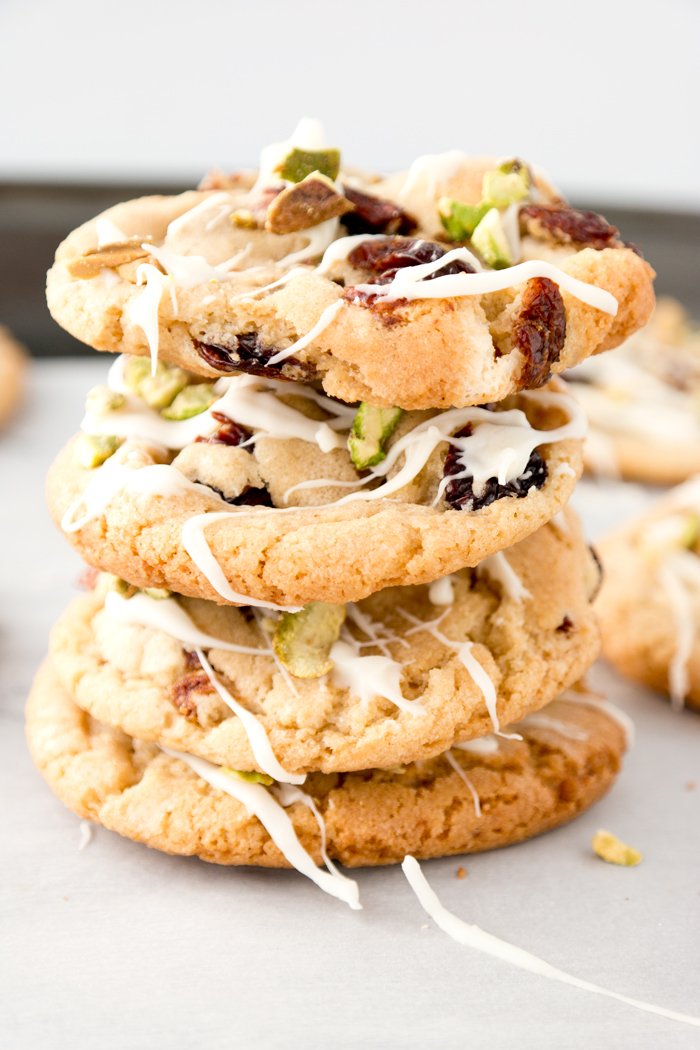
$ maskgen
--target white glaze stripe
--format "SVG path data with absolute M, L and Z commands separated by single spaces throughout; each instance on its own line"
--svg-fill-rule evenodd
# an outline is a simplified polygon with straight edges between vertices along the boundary
M 445 758 L 454 770 L 463 781 L 471 793 L 477 818 L 480 818 L 482 814 L 479 796 L 472 782 L 459 764 L 449 750 L 444 753 Z
M 463 945 L 486 953 L 534 974 L 558 981 L 586 991 L 612 998 L 641 1010 L 700 1028 L 700 1018 L 669 1010 L 610 991 L 592 983 L 573 976 L 549 964 L 532 954 L 488 933 L 477 926 L 465 922 L 444 908 L 423 874 L 419 864 L 412 856 L 406 856 L 401 867 L 424 910 L 449 937 Z
M 282 767 L 275 756 L 264 728 L 257 718 L 241 704 L 236 699 L 221 683 L 202 650 L 197 647 L 196 652 L 201 664 L 211 683 L 220 697 L 234 712 L 241 720 L 249 740 L 256 761 L 264 772 L 281 783 L 302 784 L 307 779 L 305 774 L 291 774 Z
M 274 366 L 305 347 L 327 328 L 344 305 L 344 300 L 340 298 L 325 308 L 317 322 L 308 333 L 296 341 L 289 347 L 279 352 L 269 359 L 268 366 Z
M 251 813 L 256 816 L 289 863 L 328 894 L 347 903 L 354 910 L 360 910 L 358 886 L 354 881 L 318 869 L 310 856 L 298 840 L 291 821 L 284 810 L 263 785 L 244 781 L 225 773 L 222 769 L 196 756 L 162 746 L 163 751 L 171 757 L 183 761 L 204 781 L 235 798 Z

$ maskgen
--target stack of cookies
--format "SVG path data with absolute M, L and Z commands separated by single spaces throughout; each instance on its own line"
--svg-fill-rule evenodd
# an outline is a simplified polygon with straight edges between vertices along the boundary
M 159 849 L 220 863 L 294 867 L 355 908 L 358 887 L 332 863 L 357 866 L 482 850 L 519 841 L 569 820 L 603 794 L 614 780 L 626 742 L 619 713 L 577 684 L 600 650 L 591 603 L 599 583 L 599 568 L 567 503 L 581 470 L 586 418 L 555 374 L 619 343 L 648 320 L 653 307 L 652 270 L 600 216 L 573 210 L 543 177 L 518 159 L 471 158 L 459 152 L 418 159 L 407 173 L 387 179 L 345 167 L 314 121 L 302 121 L 290 140 L 263 149 L 259 171 L 211 172 L 198 192 L 128 201 L 75 231 L 60 247 L 48 281 L 49 306 L 59 323 L 96 349 L 119 353 L 104 385 L 89 392 L 81 432 L 58 457 L 47 480 L 52 518 L 88 564 L 88 592 L 72 602 L 52 633 L 50 658 L 38 674 L 28 705 L 28 738 L 35 761 L 57 795 L 78 814 Z

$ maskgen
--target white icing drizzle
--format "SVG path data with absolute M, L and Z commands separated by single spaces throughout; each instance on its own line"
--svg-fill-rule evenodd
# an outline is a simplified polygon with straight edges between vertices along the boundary
M 182 539 L 183 545 L 189 556 L 219 595 L 228 601 L 237 604 L 288 612 L 298 612 L 302 608 L 298 606 L 281 606 L 259 600 L 237 592 L 232 589 L 221 568 L 213 555 L 204 535 L 204 528 L 217 521 L 231 518 L 232 511 L 207 513 L 194 516 L 187 521 L 182 528 Z
M 480 818 L 482 814 L 479 796 L 472 782 L 459 764 L 455 759 L 450 750 L 444 752 L 444 757 L 463 781 L 471 793 L 477 818 Z
M 295 148 L 306 151 L 320 151 L 326 149 L 326 140 L 323 126 L 320 121 L 314 118 L 304 117 L 299 120 L 289 139 L 279 143 L 272 143 L 261 150 L 259 165 L 259 174 L 255 185 L 251 191 L 251 197 L 255 196 L 262 190 L 271 185 L 283 185 L 287 184 L 275 170 L 290 152 Z
M 143 592 L 138 593 L 127 599 L 120 595 L 113 589 L 106 594 L 104 607 L 109 616 L 121 623 L 136 625 L 167 633 L 189 648 L 213 648 L 224 651 L 247 655 L 267 657 L 272 656 L 268 648 L 241 646 L 209 635 L 199 630 L 194 622 L 176 598 L 155 599 Z
M 422 621 L 398 606 L 396 610 L 414 625 L 406 632 L 407 636 L 424 631 L 430 634 L 438 641 L 446 647 L 456 652 L 458 658 L 470 675 L 474 683 L 481 692 L 495 732 L 501 730 L 497 712 L 497 695 L 494 685 L 486 671 L 473 655 L 471 651 L 474 645 L 473 641 L 458 642 L 449 639 L 437 628 L 449 611 L 449 608 L 433 621 Z
M 454 575 L 450 574 L 432 582 L 429 587 L 428 592 L 428 597 L 431 604 L 438 606 L 449 606 L 454 604 L 454 587 L 455 579 Z
M 217 283 L 228 276 L 231 270 L 237 263 L 241 254 L 237 253 L 229 259 L 213 266 L 202 256 L 187 256 L 171 252 L 163 248 L 146 244 L 142 247 L 147 248 L 179 286 L 185 288 L 209 282 Z
M 500 212 L 501 221 L 511 253 L 511 256 L 514 263 L 518 262 L 521 256 L 522 251 L 521 246 L 520 225 L 519 218 L 521 205 L 515 201 Z
M 519 726 L 541 728 L 549 729 L 566 738 L 578 741 L 584 741 L 589 738 L 589 734 L 574 724 L 553 717 L 549 715 L 537 712 L 529 715 L 519 721 Z
M 563 476 L 576 477 L 576 473 L 571 466 L 567 463 L 560 463 L 554 472 L 554 477 Z
M 276 266 L 290 266 L 323 254 L 331 243 L 336 239 L 340 223 L 340 219 L 336 217 L 324 221 L 312 227 L 300 231 L 303 236 L 308 237 L 308 242 L 305 247 L 289 254 L 277 262 Z
M 298 410 L 287 405 L 275 397 L 275 393 L 290 393 L 289 384 L 273 380 L 266 381 L 257 377 L 242 375 L 218 380 L 214 390 L 222 395 L 205 411 L 186 420 L 167 420 L 131 392 L 124 380 L 125 362 L 120 356 L 111 368 L 108 379 L 111 388 L 125 395 L 125 402 L 119 409 L 105 411 L 87 411 L 81 426 L 85 432 L 91 434 L 115 434 L 122 437 L 155 441 L 168 449 L 182 449 L 200 436 L 209 436 L 221 426 L 213 417 L 212 412 L 224 413 L 243 426 L 276 438 L 296 438 L 315 443 L 325 452 L 346 446 L 346 437 L 335 431 L 350 429 L 356 410 L 321 395 L 303 384 L 294 384 L 294 394 L 312 400 L 330 414 L 331 418 L 323 422 L 311 419 Z
M 99 281 L 108 288 L 111 288 L 121 283 L 122 279 L 114 269 L 103 267 L 100 271 L 98 277 L 93 279 Z
M 223 502 L 214 490 L 198 482 L 191 482 L 175 468 L 161 464 L 143 465 L 143 453 L 139 455 L 136 465 L 130 465 L 130 453 L 141 453 L 137 448 L 124 445 L 97 470 L 82 493 L 67 509 L 61 521 L 61 529 L 68 534 L 78 531 L 89 522 L 102 516 L 107 506 L 118 493 L 129 492 L 152 496 L 179 497 L 192 493 L 209 497 L 222 504 Z M 76 519 L 75 515 L 80 505 L 85 507 L 83 515 Z
M 312 796 L 303 791 L 298 787 L 286 784 L 278 784 L 271 787 L 272 791 L 279 802 L 285 809 L 297 801 L 310 809 L 316 819 L 321 838 L 320 852 L 324 863 L 329 871 L 338 878 L 345 879 L 355 885 L 354 880 L 347 879 L 338 869 L 327 853 L 327 838 L 325 821 Z
M 423 874 L 419 864 L 412 856 L 406 856 L 402 865 L 403 871 L 424 910 L 448 936 L 462 945 L 478 950 L 535 974 L 591 992 L 612 998 L 641 1010 L 700 1028 L 700 1018 L 676 1012 L 622 995 L 573 976 L 549 964 L 532 954 L 488 933 L 477 926 L 465 922 L 444 908 Z
M 353 492 L 332 504 L 338 506 L 358 500 L 373 500 L 385 498 L 412 481 L 425 465 L 433 451 L 441 442 L 448 442 L 460 449 L 459 460 L 464 469 L 462 473 L 442 478 L 434 504 L 438 502 L 448 482 L 467 475 L 472 476 L 474 493 L 478 495 L 490 478 L 496 477 L 502 485 L 522 475 L 535 448 L 570 438 L 581 438 L 585 436 L 587 424 L 584 412 L 570 395 L 546 391 L 527 392 L 528 397 L 542 404 L 560 408 L 570 419 L 563 426 L 547 431 L 536 430 L 530 425 L 524 412 L 514 409 L 496 413 L 477 407 L 448 410 L 419 424 L 393 444 L 384 460 L 371 469 L 363 479 L 346 484 L 361 486 L 385 477 L 401 455 L 405 456 L 404 464 L 392 478 L 374 490 Z M 338 484 L 333 478 L 302 482 L 288 490 L 284 497 L 296 489 L 313 488 Z M 451 434 L 468 424 L 476 424 L 471 435 L 456 438 Z
M 97 247 L 101 248 L 108 245 L 122 243 L 130 239 L 113 221 L 104 216 L 97 219 L 95 224 L 97 239 Z
M 77 848 L 79 852 L 83 851 L 89 844 L 92 840 L 94 831 L 94 826 L 89 820 L 81 820 L 80 825 L 80 839 Z
M 344 305 L 344 300 L 341 297 L 324 309 L 318 321 L 307 334 L 296 341 L 289 347 L 279 352 L 269 359 L 268 365 L 273 366 L 291 356 L 308 345 L 329 326 Z
M 537 277 L 546 277 L 577 299 L 596 309 L 615 316 L 618 310 L 618 302 L 612 294 L 603 289 L 576 279 L 551 263 L 540 260 L 527 261 L 501 270 L 484 272 L 448 274 L 429 281 L 423 279 L 453 261 L 471 262 L 471 254 L 461 247 L 450 251 L 440 258 L 432 262 L 399 269 L 390 284 L 384 285 L 360 284 L 356 286 L 359 291 L 377 296 L 377 302 L 387 302 L 402 299 L 448 298 L 469 295 L 481 295 L 503 290 Z
M 137 269 L 137 280 L 139 284 L 146 283 L 146 289 L 132 302 L 128 312 L 130 319 L 143 330 L 149 345 L 152 369 L 152 375 L 155 375 L 159 346 L 159 310 L 164 288 L 170 285 L 171 278 L 163 274 L 154 266 L 150 264 L 141 264 Z M 152 246 L 147 245 L 148 251 L 153 251 Z
M 278 761 L 272 749 L 266 730 L 256 716 L 237 701 L 235 697 L 222 685 L 202 649 L 197 648 L 196 652 L 201 664 L 211 683 L 220 697 L 240 719 L 247 735 L 256 761 L 262 770 L 274 779 L 283 783 L 302 784 L 306 779 L 306 774 L 293 774 L 285 770 Z
M 566 689 L 556 698 L 557 702 L 562 701 L 592 707 L 601 711 L 621 726 L 624 731 L 627 749 L 633 745 L 635 734 L 635 724 L 628 714 L 607 699 L 592 694 L 571 689 Z
M 346 626 L 342 628 L 341 638 L 359 650 L 364 647 L 378 647 L 386 657 L 391 657 L 390 644 L 400 644 L 407 648 L 410 646 L 406 639 L 395 634 L 380 621 L 374 621 L 360 610 L 359 606 L 354 603 L 346 603 L 346 609 L 347 619 L 355 623 L 367 637 L 368 641 L 358 641 L 351 635 Z
M 511 601 L 520 602 L 527 598 L 532 598 L 531 594 L 524 586 L 508 561 L 504 553 L 501 551 L 486 557 L 477 567 L 477 575 L 486 574 L 501 585 L 504 593 Z
M 453 150 L 441 154 L 420 156 L 414 160 L 410 167 L 404 184 L 398 195 L 398 200 L 404 200 L 417 189 L 422 189 L 427 199 L 432 200 L 443 183 L 458 173 L 461 168 L 468 162 L 469 158 L 463 151 Z
M 462 750 L 480 755 L 494 754 L 500 747 L 499 738 L 492 734 L 488 735 L 460 743 L 453 744 L 452 749 Z
M 351 696 L 357 696 L 362 703 L 370 702 L 377 698 L 384 698 L 395 704 L 398 708 L 415 715 L 424 715 L 425 711 L 420 700 L 411 701 L 404 698 L 401 689 L 402 665 L 387 656 L 360 656 L 351 641 L 339 640 L 332 645 L 329 655 L 334 664 L 331 675 L 335 687 L 349 690 Z
M 226 212 L 230 211 L 231 205 L 231 196 L 226 192 L 222 191 L 211 194 L 194 206 L 183 213 L 171 222 L 167 227 L 166 238 L 179 233 L 183 226 L 187 224 L 194 217 L 198 217 L 203 214 L 216 207 L 223 209 L 224 203 L 226 206 Z
M 700 563 L 697 555 L 688 550 L 678 550 L 668 555 L 659 569 L 659 578 L 671 608 L 676 630 L 676 646 L 669 665 L 668 674 L 669 692 L 673 706 L 677 709 L 682 708 L 690 687 L 688 665 L 693 649 L 697 631 L 692 600 L 692 594 L 700 593 Z
M 171 757 L 183 761 L 203 780 L 216 789 L 234 797 L 251 813 L 255 815 L 290 864 L 330 895 L 345 902 L 354 910 L 360 910 L 358 885 L 353 880 L 318 869 L 310 856 L 299 841 L 290 819 L 271 793 L 261 784 L 248 782 L 226 773 L 219 767 L 199 757 L 162 746 L 163 751 Z

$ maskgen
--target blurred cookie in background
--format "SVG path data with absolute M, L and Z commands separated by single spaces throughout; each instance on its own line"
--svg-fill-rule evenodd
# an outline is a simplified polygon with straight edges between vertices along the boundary
M 584 457 L 587 470 L 599 476 L 661 484 L 677 484 L 700 471 L 700 325 L 691 320 L 682 305 L 672 298 L 660 298 L 650 323 L 613 352 L 591 358 L 567 373 L 573 391 L 588 415 L 590 426 Z
M 0 427 L 3 427 L 14 413 L 22 398 L 24 390 L 29 358 L 28 353 L 22 345 L 15 340 L 7 328 L 0 326 Z

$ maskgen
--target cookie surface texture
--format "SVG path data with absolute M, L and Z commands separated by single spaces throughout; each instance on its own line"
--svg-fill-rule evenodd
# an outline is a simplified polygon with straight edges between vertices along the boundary
M 20 404 L 25 385 L 28 366 L 28 355 L 25 349 L 15 340 L 7 329 L 0 325 L 0 427 L 11 418 Z
M 350 609 L 341 639 L 363 643 L 360 656 L 388 655 L 401 666 L 401 691 L 406 700 L 421 702 L 424 711 L 405 710 L 379 695 L 362 699 L 335 671 L 321 679 L 285 679 L 269 653 L 267 635 L 250 612 L 192 599 L 179 602 L 200 629 L 214 638 L 264 651 L 259 658 L 210 648 L 208 658 L 224 687 L 262 722 L 278 761 L 290 772 L 350 770 L 375 766 L 385 768 L 435 755 L 451 745 L 492 731 L 493 725 L 483 693 L 460 658 L 459 645 L 472 641 L 471 653 L 492 680 L 499 723 L 513 722 L 553 699 L 581 676 L 598 654 L 599 633 L 589 600 L 598 575 L 572 512 L 566 512 L 567 533 L 550 524 L 500 556 L 491 568 L 464 570 L 452 578 L 453 605 L 441 606 L 430 602 L 428 586 L 387 589 L 359 603 L 358 612 L 382 644 L 373 646 Z M 94 717 L 136 735 L 234 768 L 263 770 L 256 765 L 242 722 L 215 694 L 197 660 L 189 661 L 181 643 L 162 631 L 117 621 L 104 607 L 104 592 L 100 589 L 74 600 L 52 632 L 51 653 L 60 681 Z M 514 595 L 501 581 L 505 574 L 524 595 Z M 439 617 L 439 636 L 429 633 Z
M 452 752 L 480 798 L 481 816 L 477 816 L 471 790 L 443 757 L 407 766 L 403 772 L 364 771 L 350 774 L 312 774 L 304 786 L 325 818 L 328 855 L 351 867 L 401 862 L 407 852 L 421 858 L 487 850 L 518 842 L 567 822 L 607 792 L 617 774 L 625 745 L 622 727 L 599 709 L 559 700 L 546 708 L 550 726 L 518 725 L 523 741 L 501 740 L 490 755 Z M 98 722 L 78 708 L 46 662 L 38 674 L 27 705 L 27 737 L 34 762 L 61 802 L 83 817 L 166 853 L 197 855 L 207 861 L 228 865 L 289 866 L 262 826 L 239 802 L 200 779 L 183 761 Z M 320 837 L 315 818 L 305 806 L 295 802 L 288 810 L 300 843 L 320 863 Z

